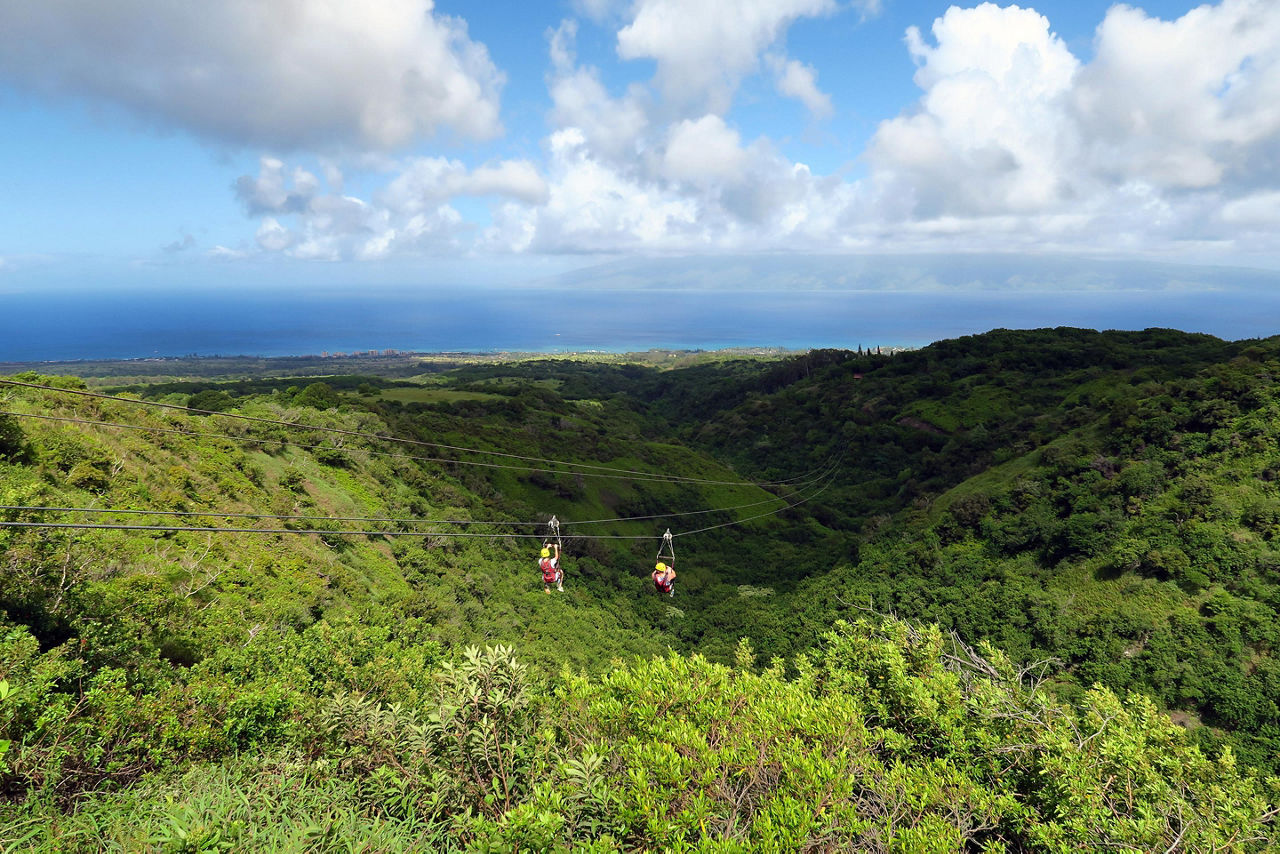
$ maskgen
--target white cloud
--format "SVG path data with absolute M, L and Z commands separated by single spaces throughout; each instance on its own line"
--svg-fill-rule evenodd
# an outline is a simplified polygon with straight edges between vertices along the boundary
M 280 252 L 294 244 L 294 235 L 272 217 L 265 217 L 262 222 L 255 236 L 256 243 L 267 252 Z
M 470 169 L 459 161 L 442 158 L 416 158 L 394 165 L 397 174 L 368 201 L 341 193 L 342 173 L 331 166 L 323 170 L 336 184 L 325 191 L 316 176 L 301 167 L 290 169 L 277 158 L 263 157 L 258 177 L 240 176 L 234 190 L 251 216 L 262 216 L 254 241 L 258 252 L 312 260 L 373 259 L 403 254 L 456 253 L 464 250 L 463 235 L 474 230 L 448 201 L 461 196 L 513 198 L 526 204 L 541 204 L 548 199 L 548 183 L 528 160 L 503 160 Z M 222 253 L 220 257 L 238 257 Z
M 219 244 L 211 248 L 206 254 L 211 260 L 220 261 L 234 261 L 241 260 L 250 256 L 250 253 L 245 250 L 228 247 Z
M 445 129 L 466 137 L 487 138 L 499 134 L 498 99 L 503 79 L 482 45 L 469 39 L 464 21 L 434 12 L 432 0 L 377 0 L 356 4 L 338 0 L 228 0 L 204 4 L 163 0 L 113 0 L 107 3 L 78 0 L 0 0 L 0 78 L 42 92 L 64 94 L 114 104 L 147 120 L 233 143 L 288 149 L 308 147 L 396 148 Z
M 737 4 L 719 19 L 695 5 L 675 6 L 642 1 L 633 8 L 636 22 L 619 36 L 620 42 L 635 45 L 641 28 L 658 26 L 658 18 L 687 12 L 694 20 L 673 20 L 685 36 L 701 25 L 715 30 L 692 35 L 686 49 L 668 45 L 654 85 L 632 84 L 621 96 L 610 95 L 595 68 L 576 65 L 576 22 L 566 21 L 548 35 L 552 70 L 547 82 L 554 102 L 549 119 L 556 128 L 546 142 L 548 201 L 543 207 L 509 203 L 497 210 L 481 241 L 488 250 L 550 252 L 712 250 L 777 247 L 785 240 L 808 239 L 817 227 L 832 227 L 851 194 L 839 180 L 818 177 L 781 156 L 765 138 L 744 145 L 739 132 L 715 109 L 694 111 L 697 101 L 726 101 L 742 75 L 758 67 L 760 53 L 776 42 L 794 17 L 830 11 L 831 3 Z M 777 54 L 769 69 L 787 78 L 790 90 L 820 111 L 829 104 L 815 86 L 813 70 Z M 712 77 L 699 78 L 711 88 L 698 93 L 698 80 L 681 79 L 691 97 L 680 99 L 677 109 L 652 88 L 664 82 L 663 74 L 692 63 L 713 69 Z M 719 37 L 728 32 L 740 49 L 726 72 Z M 713 51 L 711 56 L 697 57 L 701 48 Z
M 691 245 L 697 242 L 697 204 L 673 189 L 626 174 L 594 156 L 583 132 L 575 127 L 554 132 L 548 143 L 550 186 L 548 202 L 540 207 L 506 207 L 488 236 L 490 243 L 508 242 L 504 248 L 551 252 L 572 251 L 613 251 L 620 248 L 662 249 L 670 245 Z
M 1079 63 L 1059 38 L 1051 33 L 1048 20 L 1034 11 L 985 3 L 974 9 L 951 8 L 931 27 L 937 46 L 929 46 L 916 28 L 908 29 L 907 44 L 919 67 L 914 78 L 925 92 L 917 112 L 882 123 L 868 151 L 872 162 L 896 188 L 893 193 L 909 195 L 915 202 L 915 213 L 928 217 L 945 212 L 962 215 L 1041 210 L 1062 200 L 1072 192 L 1060 166 L 1076 143 L 1074 129 L 1064 120 L 1067 100 Z
M 502 196 L 535 204 L 545 201 L 548 192 L 546 183 L 533 164 L 527 160 L 499 162 L 470 170 L 460 161 L 441 158 L 415 158 L 402 167 L 399 175 L 376 197 L 379 203 L 398 213 L 419 213 L 439 201 L 460 196 Z
M 361 200 L 343 194 L 341 169 L 323 162 L 314 172 L 264 157 L 258 176 L 240 178 L 235 191 L 245 207 L 262 220 L 255 249 L 313 258 L 374 258 L 473 251 L 535 253 L 710 253 L 746 251 L 1086 251 L 1196 258 L 1246 252 L 1280 254 L 1280 3 L 1226 0 L 1166 23 L 1117 5 L 1097 30 L 1095 58 L 1082 63 L 1036 10 L 986 3 L 971 9 L 950 8 L 926 34 L 912 28 L 905 38 L 921 91 L 917 104 L 879 125 L 866 153 L 867 175 L 857 180 L 815 173 L 766 136 L 745 139 L 727 108 L 742 77 L 763 70 L 782 94 L 802 101 L 816 117 L 831 113 L 831 99 L 817 87 L 817 70 L 785 54 L 785 29 L 796 17 L 830 11 L 821 0 L 735 3 L 736 15 L 708 16 L 700 4 L 637 0 L 618 41 L 620 56 L 657 59 L 655 79 L 610 92 L 599 69 L 578 64 L 572 20 L 549 32 L 549 125 L 541 159 L 509 159 L 476 165 L 441 156 L 381 160 L 387 183 Z M 480 228 L 450 204 L 458 197 L 491 199 L 491 222 Z
M 240 176 L 235 183 L 236 195 L 251 216 L 267 213 L 281 214 L 296 213 L 306 210 L 319 190 L 319 181 L 314 175 L 299 167 L 294 169 L 286 182 L 284 163 L 278 159 L 265 156 L 260 159 L 260 169 L 258 177 Z
M 838 8 L 834 0 L 701 0 L 695 4 L 677 0 L 636 0 L 632 21 L 617 33 L 617 51 L 622 59 L 655 59 L 658 64 L 658 82 L 668 103 L 724 114 L 741 79 L 757 68 L 761 54 L 779 40 L 789 25 L 798 18 L 831 14 Z
M 580 251 L 860 248 L 915 251 L 976 250 L 1077 250 L 1167 254 L 1257 248 L 1278 207 L 1280 150 L 1280 3 L 1228 0 L 1165 23 L 1118 5 L 1098 29 L 1096 58 L 1083 64 L 1035 10 L 986 3 L 970 9 L 952 8 L 934 22 L 929 37 L 914 28 L 906 34 L 922 95 L 915 107 L 880 125 L 867 151 L 868 176 L 854 183 L 791 162 L 765 137 L 746 143 L 723 110 L 742 76 L 757 69 L 761 52 L 779 90 L 822 115 L 831 102 L 816 86 L 815 71 L 776 48 L 786 25 L 798 15 L 824 13 L 822 3 L 745 4 L 740 15 L 714 15 L 662 0 L 638 0 L 633 22 L 619 33 L 619 56 L 656 58 L 661 99 L 634 88 L 619 97 L 609 96 L 594 69 L 575 67 L 572 24 L 561 27 L 552 40 L 556 132 L 548 149 L 549 204 L 539 209 L 516 204 L 503 209 L 485 238 L 515 250 Z
M 480 196 L 497 195 L 515 198 L 531 203 L 539 203 L 546 200 L 548 193 L 548 186 L 534 164 L 526 160 L 515 161 L 507 160 L 491 166 L 481 166 L 471 172 L 452 195 L 465 195 Z
M 1128 6 L 1113 6 L 1097 30 L 1094 60 L 1082 65 L 1035 11 L 985 4 L 973 9 L 952 8 L 933 24 L 931 46 L 917 30 L 908 31 L 908 45 L 919 66 L 915 79 L 924 91 L 917 109 L 881 124 L 868 151 L 880 214 L 890 233 L 952 235 L 985 249 L 997 233 L 1011 246 L 1165 253 L 1262 249 L 1257 227 L 1272 215 L 1280 179 L 1274 167 L 1280 158 L 1280 4 L 1258 0 L 1226 0 L 1218 5 L 1198 7 L 1175 21 L 1160 21 Z
M 572 127 L 580 130 L 592 148 L 610 159 L 631 159 L 639 153 L 643 137 L 650 125 L 646 109 L 651 104 L 642 87 L 633 87 L 621 98 L 609 96 L 595 68 L 575 66 L 574 48 L 577 26 L 574 21 L 564 21 L 550 36 L 550 51 L 553 68 L 548 84 L 553 103 L 551 120 L 555 126 L 562 128 Z
M 738 133 L 716 115 L 674 124 L 667 140 L 656 144 L 661 155 L 626 164 L 610 162 L 594 153 L 586 136 L 576 127 L 554 132 L 549 143 L 549 200 L 542 206 L 507 204 L 495 213 L 493 226 L 483 235 L 483 246 L 489 251 L 568 252 L 686 252 L 813 248 L 857 245 L 860 238 L 840 234 L 842 219 L 854 204 L 857 188 L 837 179 L 812 175 L 804 165 L 790 163 L 762 140 L 742 147 Z
M 818 89 L 816 81 L 816 72 L 814 68 L 794 60 L 789 60 L 781 56 L 771 55 L 769 61 L 776 78 L 775 84 L 778 92 L 785 96 L 795 98 L 805 105 L 814 116 L 819 119 L 830 117 L 834 111 L 830 97 Z
M 739 179 L 748 158 L 741 146 L 738 132 L 729 127 L 719 116 L 708 114 L 696 120 L 684 120 L 670 127 L 663 162 L 663 171 L 666 176 L 678 181 L 686 181 L 697 184 Z
M 1252 170 L 1274 155 L 1280 127 L 1280 5 L 1271 0 L 1225 0 L 1217 6 L 1199 6 L 1173 22 L 1154 19 L 1132 6 L 1113 6 L 1097 31 L 1095 60 L 1084 70 L 1074 96 L 1074 107 L 1090 144 L 1090 164 L 1101 173 L 1122 180 L 1143 180 L 1171 188 L 1206 188 L 1228 181 L 1253 182 Z M 1259 150 L 1269 146 L 1269 155 Z
M 1221 207 L 1220 216 L 1224 222 L 1235 225 L 1272 227 L 1280 229 L 1280 190 L 1272 190 L 1252 194 L 1229 202 Z

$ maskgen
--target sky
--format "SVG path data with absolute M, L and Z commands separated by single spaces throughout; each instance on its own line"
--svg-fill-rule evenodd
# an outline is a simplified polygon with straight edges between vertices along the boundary
M 1045 0 L 1026 6 L 899 0 L 223 0 L 211 4 L 160 0 L 0 0 L 0 293 L 71 284 L 104 288 L 201 284 L 293 288 L 335 280 L 392 284 L 526 281 L 619 259 L 819 254 L 826 256 L 982 254 L 1106 258 L 1280 270 L 1280 1 L 1229 0 L 1198 6 L 1178 0 L 1113 5 L 1095 0 Z

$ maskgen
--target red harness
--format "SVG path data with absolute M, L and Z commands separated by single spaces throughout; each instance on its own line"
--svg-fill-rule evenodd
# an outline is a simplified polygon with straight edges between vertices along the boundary
M 549 584 L 557 581 L 559 571 L 554 564 L 552 560 L 548 558 L 540 559 L 539 565 L 543 575 L 544 582 Z

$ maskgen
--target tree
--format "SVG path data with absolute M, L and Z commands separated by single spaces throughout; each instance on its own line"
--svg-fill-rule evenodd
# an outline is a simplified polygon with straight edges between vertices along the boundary
M 308 384 L 294 400 L 294 404 L 298 406 L 306 406 L 318 409 L 328 409 L 340 405 L 341 399 L 331 386 L 322 382 Z
M 19 426 L 16 419 L 9 415 L 0 414 L 0 461 L 15 463 L 29 462 L 30 456 L 30 448 L 26 441 L 25 435 Z
M 216 389 L 206 389 L 190 396 L 187 402 L 188 410 L 200 410 L 212 412 L 221 412 L 231 408 L 234 404 L 234 400 L 226 392 Z

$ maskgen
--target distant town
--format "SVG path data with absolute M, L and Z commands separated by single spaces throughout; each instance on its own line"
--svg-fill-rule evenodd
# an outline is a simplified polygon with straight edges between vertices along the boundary
M 323 351 L 319 354 L 321 358 L 358 358 L 381 357 L 391 357 L 409 355 L 414 355 L 413 351 L 406 351 L 388 348 L 380 350 L 376 349 L 362 350 L 353 351 L 350 353 L 339 351 L 332 352 L 328 351 Z

